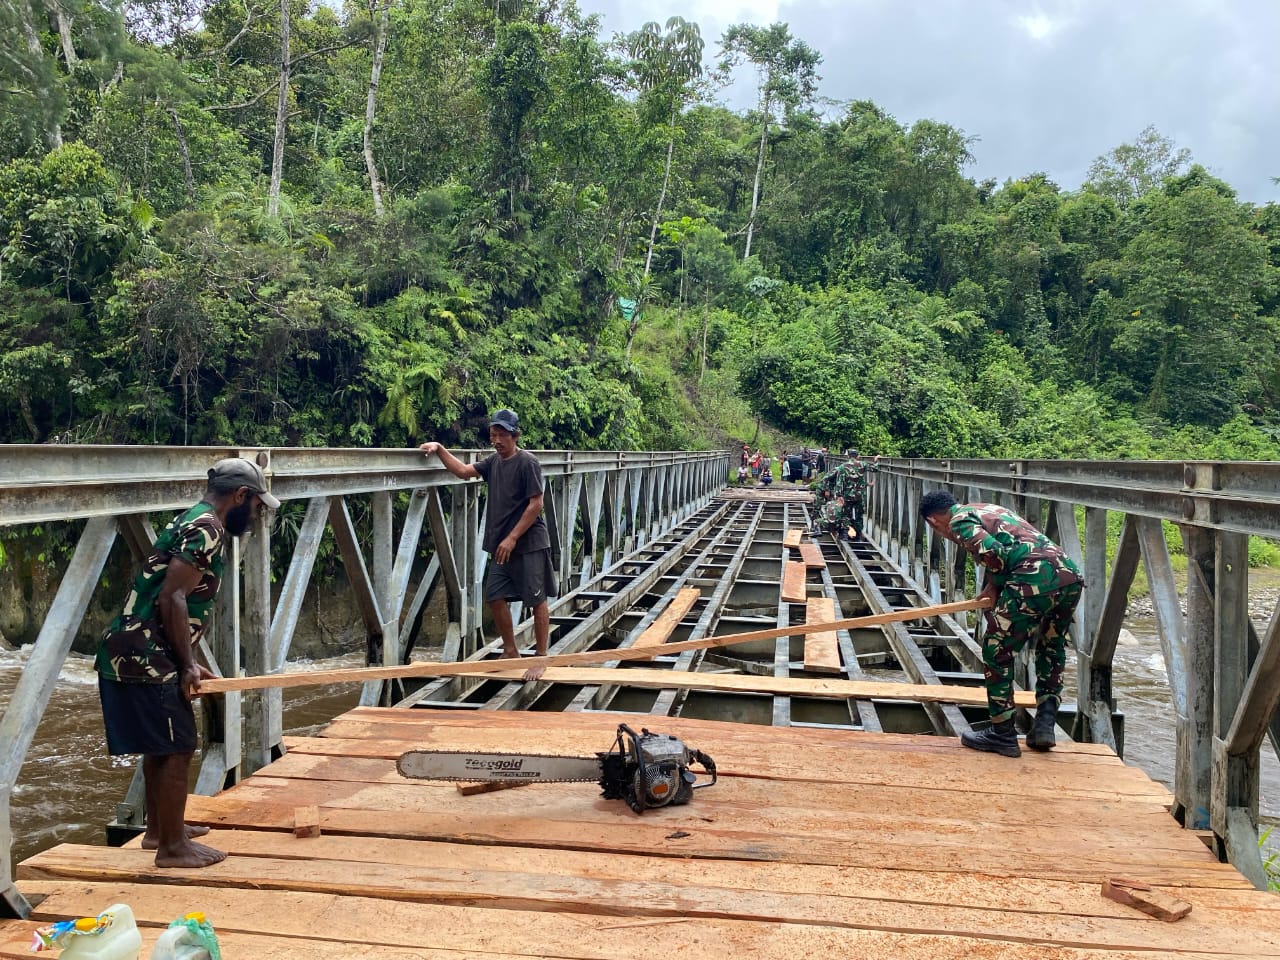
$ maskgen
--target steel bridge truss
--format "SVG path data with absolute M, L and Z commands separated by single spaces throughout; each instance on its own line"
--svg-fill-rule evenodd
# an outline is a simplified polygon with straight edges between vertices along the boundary
M 461 660 L 484 646 L 481 584 L 487 557 L 480 547 L 485 505 L 484 484 L 458 480 L 416 451 L 15 445 L 5 447 L 5 467 L 0 476 L 0 527 L 83 520 L 83 529 L 21 677 L 0 723 L 0 912 L 24 917 L 30 909 L 12 883 L 10 803 L 17 776 L 118 536 L 138 563 L 155 542 L 154 518 L 163 522 L 204 495 L 207 469 L 224 456 L 245 456 L 262 465 L 279 500 L 307 503 L 286 574 L 271 604 L 271 517 L 260 517 L 250 536 L 231 544 L 211 627 L 200 647 L 204 661 L 220 676 L 279 673 L 285 665 L 325 530 L 334 537 L 367 633 L 369 663 L 404 663 L 420 613 L 443 584 L 448 610 L 444 657 Z M 729 463 L 727 453 L 537 451 L 547 485 L 545 511 L 563 588 L 574 589 L 701 511 L 725 482 Z M 214 794 L 270 762 L 282 753 L 282 695 L 278 689 L 204 698 L 205 734 L 196 792 Z M 117 830 L 141 829 L 144 810 L 141 767 L 117 813 Z M 370 682 L 362 688 L 361 704 L 389 703 L 399 694 L 393 683 Z M 367 510 L 372 537 L 358 537 L 352 504 Z M 482 451 L 460 451 L 463 462 L 479 460 Z M 528 619 L 517 625 L 522 636 L 532 628 Z

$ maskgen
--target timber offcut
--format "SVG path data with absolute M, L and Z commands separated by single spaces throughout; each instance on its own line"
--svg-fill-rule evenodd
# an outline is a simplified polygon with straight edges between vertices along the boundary
M 227 861 L 202 870 L 159 870 L 150 851 L 62 844 L 18 865 L 18 887 L 36 906 L 31 920 L 0 923 L 0 958 L 25 957 L 35 925 L 128 903 L 143 927 L 145 957 L 166 923 L 190 910 L 204 910 L 219 933 L 224 958 L 571 958 L 617 960 L 654 956 L 778 958 L 1103 958 L 1280 956 L 1280 898 L 1257 891 L 1169 817 L 1169 792 L 1101 746 L 1069 743 L 1015 760 L 964 750 L 954 738 L 746 724 L 619 713 L 478 711 L 360 707 L 338 717 L 320 736 L 287 739 L 287 755 L 216 797 L 191 797 L 188 818 L 213 828 L 207 842 L 230 852 Z M 609 747 L 619 721 L 673 734 L 715 758 L 721 779 L 686 805 L 634 813 L 621 801 L 605 801 L 590 783 L 544 784 L 464 796 L 452 783 L 404 779 L 396 772 L 395 758 L 410 750 L 477 750 L 589 755 Z M 1192 905 L 1175 924 L 1104 897 L 1104 881 L 1127 877 Z M 295 836 L 298 810 L 319 809 L 319 836 Z

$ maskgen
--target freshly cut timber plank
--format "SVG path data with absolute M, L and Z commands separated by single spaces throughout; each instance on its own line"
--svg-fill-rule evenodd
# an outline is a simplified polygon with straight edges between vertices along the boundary
M 900 840 L 886 832 L 864 836 L 847 833 L 816 836 L 734 829 L 730 821 L 709 823 L 689 806 L 640 819 L 624 811 L 604 809 L 608 802 L 589 799 L 578 811 L 561 818 L 480 811 L 472 807 L 454 811 L 403 809 L 386 804 L 372 817 L 370 809 L 335 804 L 321 809 L 325 836 L 338 834 L 524 848 L 588 851 L 700 860 L 746 861 L 905 870 L 1016 879 L 1027 878 L 1100 884 L 1104 877 L 1138 872 L 1164 887 L 1254 889 L 1231 865 L 1201 859 L 1171 859 L 1168 852 L 1088 850 L 1069 856 L 1031 846 L 1014 858 L 1007 849 L 931 844 L 923 832 Z M 190 796 L 187 821 L 218 827 L 251 830 L 291 831 L 291 807 L 246 793 L 214 797 Z M 592 812 L 592 819 L 579 819 L 582 812 Z
M 664 645 L 674 630 L 700 597 L 700 589 L 691 587 L 681 589 L 655 621 L 636 638 L 633 647 L 643 647 Z
M 1172 930 L 1126 917 L 1079 916 L 1044 911 L 992 910 L 989 905 L 932 904 L 913 897 L 906 912 L 902 904 L 852 894 L 834 895 L 829 891 L 800 894 L 709 885 L 718 865 L 712 863 L 672 884 L 642 875 L 604 880 L 588 874 L 564 873 L 550 886 L 543 875 L 526 869 L 484 870 L 462 863 L 406 869 L 404 865 L 363 861 L 343 863 L 340 869 L 317 869 L 316 862 L 291 858 L 231 857 L 213 871 L 198 874 L 203 886 L 234 889 L 300 891 L 447 905 L 462 899 L 469 905 L 515 910 L 562 909 L 585 915 L 717 919 L 808 924 L 855 929 L 886 929 L 917 934 L 945 929 L 954 935 L 1017 940 L 1075 947 L 1103 945 L 1122 949 L 1249 949 L 1280 956 L 1280 931 L 1259 924 L 1243 932 L 1238 917 L 1215 916 L 1209 907 L 1204 922 Z M 167 876 L 144 851 L 120 851 L 94 846 L 64 845 L 28 860 L 24 875 L 42 880 L 157 881 Z
M 806 671 L 834 673 L 841 674 L 841 662 L 837 636 L 833 629 L 806 635 L 804 650 L 804 666 Z M 834 600 L 829 597 L 808 598 L 806 605 L 806 624 L 829 623 L 835 619 Z
M 438 746 L 410 741 L 387 741 L 380 744 L 361 740 L 317 739 L 292 750 L 270 767 L 270 775 L 287 778 L 395 783 L 401 780 L 394 763 L 405 751 Z M 1066 792 L 1052 800 L 1040 799 L 1033 805 L 1010 802 L 1002 806 L 1000 822 L 1034 827 L 1050 815 L 1075 823 L 1163 831 L 1167 824 L 1166 796 L 1158 795 L 1121 798 L 1120 802 L 1104 804 Z M 847 810 L 846 816 L 853 819 L 875 816 L 884 822 L 893 819 L 912 788 L 895 784 L 856 782 L 857 773 L 847 766 L 833 777 L 811 772 L 809 779 L 782 778 L 782 783 L 793 783 L 811 805 Z M 913 805 L 913 815 L 922 823 L 937 823 L 939 830 L 950 830 L 956 820 L 979 819 L 990 805 L 990 794 L 939 788 L 934 790 L 938 805 Z M 713 755 L 735 802 L 759 805 L 777 801 L 781 784 L 771 770 L 768 777 L 730 772 L 739 769 L 736 757 L 727 745 L 716 745 Z M 481 752 L 497 752 L 514 741 L 494 739 Z M 858 757 L 857 763 L 895 763 L 897 758 Z M 812 757 L 814 767 L 820 769 L 830 754 Z M 767 771 L 767 766 L 747 756 L 744 761 Z M 528 784 L 539 789 L 555 789 L 544 785 Z M 876 829 L 893 824 L 880 822 Z M 576 745 L 565 749 L 578 752 Z M 1033 773 L 1045 768 L 1029 768 Z
M 985 688 L 935 684 L 916 684 L 880 681 L 793 677 L 769 677 L 758 675 L 709 673 L 645 668 L 611 668 L 568 667 L 546 669 L 541 682 L 667 689 L 691 689 L 762 693 L 830 699 L 880 699 L 919 702 L 941 702 L 984 707 L 987 702 Z M 458 676 L 518 680 L 523 676 L 523 669 L 463 673 Z M 1017 691 L 1014 698 L 1017 706 L 1035 708 L 1035 693 L 1028 691 Z
M 529 728 L 529 713 L 517 711 L 463 711 L 416 706 L 412 709 L 356 706 L 340 716 L 346 719 L 384 720 L 429 728 L 450 727 L 491 729 L 505 727 Z M 848 746 L 863 748 L 885 745 L 893 748 L 914 750 L 951 749 L 955 744 L 951 738 L 915 734 L 869 733 L 860 730 L 801 727 L 769 727 L 767 735 L 770 743 L 782 744 Z M 759 744 L 762 735 L 757 725 L 679 716 L 664 718 L 663 722 L 678 725 L 682 737 L 713 736 L 719 739 L 738 739 Z M 540 712 L 537 716 L 537 728 L 542 731 L 609 728 L 623 722 L 634 723 L 634 713 L 602 712 Z M 1113 751 L 1105 745 L 1069 741 L 1060 743 L 1039 759 L 1056 760 L 1072 755 L 1087 755 L 1117 766 L 1123 765 Z
M 717 761 L 723 779 L 706 798 L 714 798 L 719 810 L 742 808 L 749 817 L 799 812 L 806 817 L 821 809 L 837 810 L 840 821 L 860 830 L 899 829 L 903 812 L 908 810 L 916 825 L 963 836 L 980 829 L 974 825 L 991 804 L 990 794 L 934 787 L 928 804 L 910 796 L 911 787 L 876 783 L 849 782 L 852 774 L 842 771 L 824 779 L 791 780 L 739 775 L 734 756 L 721 753 Z M 1212 855 L 1181 833 L 1166 831 L 1168 814 L 1160 804 L 1141 800 L 1103 807 L 1090 799 L 1080 799 L 1067 789 L 1054 799 L 1039 798 L 1033 805 L 1009 804 L 993 834 L 1002 834 L 1007 827 L 1020 829 L 1041 823 L 1050 816 L 1062 824 L 1055 834 L 1073 841 L 1091 836 L 1089 824 L 1113 832 L 1115 840 L 1175 848 L 1210 863 Z M 291 752 L 252 781 L 255 785 L 287 779 L 366 784 L 410 784 L 448 792 L 446 782 L 405 779 L 396 768 L 397 753 L 387 758 L 325 756 Z M 530 795 L 517 800 L 490 797 L 483 806 L 487 812 L 529 813 L 546 807 L 547 796 L 557 801 L 581 788 L 529 783 Z M 440 809 L 463 810 L 454 796 L 434 796 L 431 801 Z M 828 758 L 814 758 L 813 767 L 823 770 Z M 1015 789 L 1017 782 L 1000 782 L 997 787 Z M 497 743 L 484 752 L 496 752 Z M 411 749 L 403 743 L 398 750 Z
M 1154 955 L 1150 952 L 1055 946 L 1036 937 L 1034 948 L 1011 938 L 976 938 L 944 934 L 855 929 L 760 920 L 644 917 L 550 911 L 528 911 L 390 901 L 304 892 L 76 881 L 43 883 L 34 892 L 45 897 L 32 916 L 43 921 L 92 912 L 94 903 L 128 902 L 145 926 L 163 925 L 198 901 L 220 930 L 341 942 L 353 958 L 380 958 L 382 947 L 417 947 L 432 960 L 450 950 L 474 950 L 467 960 L 517 953 L 524 957 L 551 956 L 573 960 L 622 960 L 670 954 L 675 943 L 691 956 L 724 956 L 726 944 L 758 960 L 794 960 L 805 957 L 891 956 L 898 960 L 932 960 L 955 957 L 988 960 L 1033 954 L 1040 960 L 1133 960 Z M 1220 960 L 1231 953 L 1183 953 L 1188 960 Z M 431 940 L 433 953 L 418 947 L 426 935 Z
M 802 560 L 806 568 L 826 568 L 826 563 L 819 546 L 816 543 L 808 542 L 800 545 L 800 552 Z
M 202 682 L 198 692 L 204 694 L 243 690 L 351 683 L 406 677 L 432 677 L 457 676 L 471 672 L 499 672 L 510 669 L 511 660 L 500 659 L 490 661 L 420 662 L 396 666 L 368 667 L 246 677 L 218 678 Z M 711 649 L 767 639 L 803 635 L 822 628 L 797 625 L 667 643 L 657 648 L 591 650 L 572 654 L 520 658 L 519 667 L 523 671 L 533 667 L 566 666 L 649 659 L 659 656 L 693 650 Z M 922 620 L 958 612 L 991 608 L 992 600 L 985 598 L 897 610 L 838 621 L 830 625 L 831 629 L 858 629 L 890 623 Z
M 781 598 L 784 602 L 795 603 L 805 602 L 807 596 L 806 579 L 806 565 L 801 561 L 787 561 L 784 565 L 783 578 L 781 588 Z
M 801 544 L 801 539 L 805 531 L 803 528 L 788 528 L 785 534 L 783 542 L 785 547 L 792 548 L 798 548 Z
M 1097 897 L 1097 884 L 1072 881 L 1029 880 L 1013 886 L 997 878 L 856 866 L 836 872 L 810 864 L 723 861 L 700 863 L 698 881 L 708 886 L 798 894 L 818 893 L 836 896 L 960 906 L 983 904 L 985 908 L 1052 914 L 1062 913 L 1136 919 L 1130 908 Z M 563 875 L 626 880 L 639 877 L 665 883 L 684 883 L 691 877 L 688 865 L 671 858 L 637 855 L 620 857 L 604 852 L 470 845 L 462 858 L 456 844 L 430 841 L 325 835 L 305 849 L 310 861 L 366 862 L 428 868 L 457 868 L 464 859 L 466 868 L 490 871 L 535 872 L 549 879 Z M 292 858 L 299 848 L 287 835 L 270 831 L 217 830 L 205 841 L 235 857 Z M 1256 915 L 1273 927 L 1280 921 L 1280 897 L 1256 897 L 1252 889 L 1196 888 L 1191 894 L 1198 906 L 1242 910 L 1241 916 Z

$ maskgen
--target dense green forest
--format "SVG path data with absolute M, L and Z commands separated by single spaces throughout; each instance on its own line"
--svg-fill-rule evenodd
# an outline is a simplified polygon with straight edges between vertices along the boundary
M 1037 172 L 1013 171 L 1003 185 L 966 176 L 973 136 L 938 119 L 904 124 L 853 91 L 836 107 L 815 97 L 823 57 L 783 25 L 734 25 L 718 39 L 677 18 L 621 37 L 559 0 L 374 0 L 342 6 L 251 0 L 3 0 L 0 16 L 0 441 L 41 442 L 400 446 L 431 436 L 472 446 L 489 407 L 518 409 L 531 447 L 686 448 L 753 439 L 759 425 L 789 438 L 916 456 L 1279 458 L 1280 206 L 1252 207 L 1152 128 L 1097 159 L 1082 189 L 1066 191 Z M 718 101 L 730 78 L 756 85 L 756 107 L 735 112 Z

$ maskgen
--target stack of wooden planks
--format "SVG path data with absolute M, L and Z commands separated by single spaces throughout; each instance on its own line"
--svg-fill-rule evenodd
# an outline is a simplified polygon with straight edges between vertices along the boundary
M 1170 818 L 1168 791 L 1098 746 L 1071 744 L 1015 760 L 967 751 L 948 738 L 745 725 L 629 714 L 475 712 L 358 708 L 338 718 L 321 737 L 291 739 L 287 756 L 215 798 L 192 797 L 188 816 L 215 828 L 208 841 L 231 853 L 225 862 L 204 870 L 157 870 L 142 849 L 63 845 L 19 865 L 18 887 L 38 905 L 32 922 L 0 922 L 0 958 L 26 957 L 34 922 L 91 914 L 114 902 L 128 902 L 144 927 L 144 957 L 165 923 L 189 910 L 203 910 L 217 927 L 226 957 L 436 959 L 547 957 L 618 960 L 661 955 L 792 960 L 809 957 L 992 958 L 1280 957 L 1280 898 L 1256 891 Z M 722 780 L 685 806 L 635 815 L 619 801 L 603 801 L 592 784 L 542 784 L 471 796 L 460 796 L 453 783 L 404 780 L 395 771 L 395 757 L 414 748 L 589 754 L 609 747 L 618 721 L 676 735 L 715 758 Z M 1102 881 L 1117 876 L 1135 879 L 1195 905 L 1178 923 L 1164 923 L 1101 895 Z M 298 807 L 318 806 L 322 835 L 303 839 L 293 836 Z

